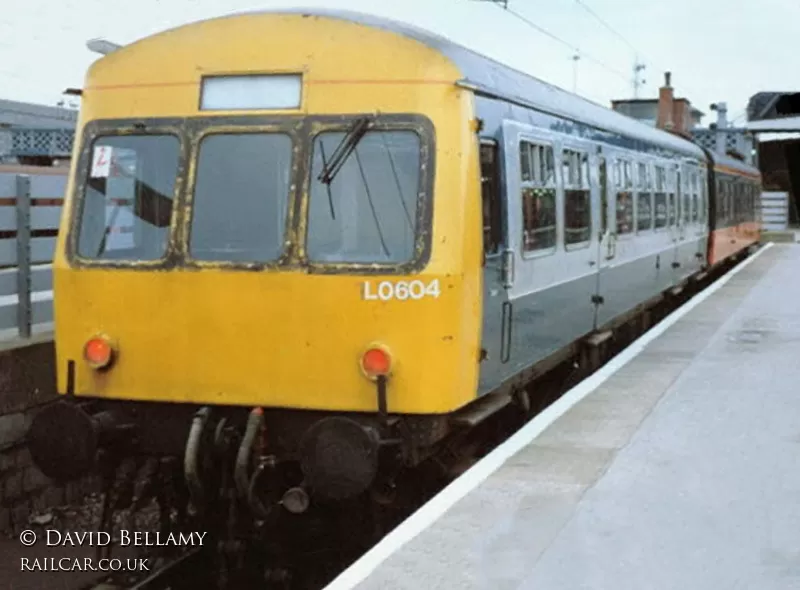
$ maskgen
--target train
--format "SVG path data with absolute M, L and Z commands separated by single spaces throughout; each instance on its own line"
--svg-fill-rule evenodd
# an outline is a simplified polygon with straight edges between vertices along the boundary
M 64 482 L 93 473 L 113 474 L 122 457 L 172 458 L 194 509 L 213 512 L 224 498 L 236 503 L 250 523 L 279 511 L 298 515 L 314 507 L 365 497 L 446 448 L 453 435 L 474 427 L 525 394 L 525 383 L 595 335 L 606 334 L 650 302 L 745 254 L 761 240 L 759 170 L 736 157 L 712 152 L 683 137 L 638 122 L 425 30 L 372 15 L 335 10 L 280 10 L 238 14 L 187 24 L 122 47 L 93 62 L 86 75 L 68 184 L 53 264 L 55 338 L 59 400 L 38 412 L 27 435 L 32 456 L 45 475 Z

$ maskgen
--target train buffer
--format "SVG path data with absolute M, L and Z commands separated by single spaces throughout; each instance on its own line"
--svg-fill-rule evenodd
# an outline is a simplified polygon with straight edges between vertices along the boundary
M 328 589 L 483 589 L 590 588 L 594 590 L 704 588 L 758 588 L 762 590 L 800 588 L 800 471 L 797 467 L 800 450 L 800 305 L 800 245 L 768 244 L 675 312 L 541 414 L 401 524 L 329 585 Z

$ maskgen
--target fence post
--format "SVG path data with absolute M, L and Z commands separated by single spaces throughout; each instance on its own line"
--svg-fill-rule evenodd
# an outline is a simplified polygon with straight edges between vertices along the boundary
M 16 242 L 17 258 L 17 292 L 18 296 L 17 315 L 17 324 L 20 337 L 28 339 L 31 335 L 31 270 L 30 266 L 31 250 L 30 211 L 31 213 L 30 192 L 31 188 L 30 175 L 16 175 L 16 214 L 17 238 Z

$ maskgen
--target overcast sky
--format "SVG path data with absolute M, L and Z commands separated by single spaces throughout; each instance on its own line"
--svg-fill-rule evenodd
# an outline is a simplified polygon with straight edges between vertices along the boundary
M 508 7 L 567 43 L 560 43 L 489 2 L 462 0 L 319 0 L 293 3 L 289 0 L 0 0 L 0 98 L 55 105 L 66 87 L 81 87 L 86 69 L 98 56 L 86 50 L 85 41 L 98 36 L 123 44 L 184 23 L 247 10 L 292 6 L 321 6 L 366 11 L 417 24 L 566 89 L 573 90 L 574 63 L 571 58 L 576 49 L 583 57 L 577 64 L 577 93 L 607 106 L 612 99 L 633 97 L 632 68 L 637 55 L 647 65 L 640 97 L 656 97 L 665 70 L 671 70 L 677 96 L 685 96 L 708 115 L 703 122 L 707 125 L 713 119 L 708 104 L 727 100 L 732 118 L 742 113 L 750 96 L 760 91 L 800 90 L 800 69 L 796 61 L 800 51 L 800 2 L 796 0 L 761 0 L 754 2 L 731 0 L 510 0 Z M 610 26 L 615 33 L 592 16 L 586 6 Z

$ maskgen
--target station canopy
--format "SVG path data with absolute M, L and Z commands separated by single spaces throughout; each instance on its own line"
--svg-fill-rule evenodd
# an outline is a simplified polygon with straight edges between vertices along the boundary
M 751 97 L 747 109 L 747 116 L 748 122 L 743 126 L 747 130 L 753 132 L 766 132 L 785 133 L 800 132 L 800 92 L 761 92 Z
M 745 129 L 752 132 L 800 132 L 800 115 L 794 116 L 760 120 L 747 122 L 744 126 Z

